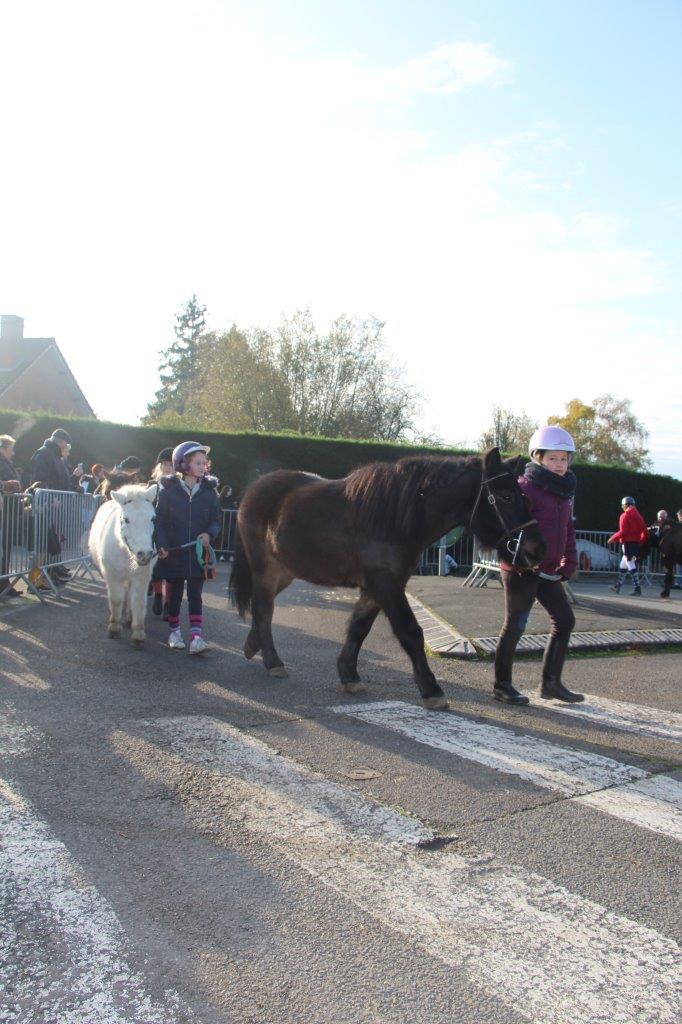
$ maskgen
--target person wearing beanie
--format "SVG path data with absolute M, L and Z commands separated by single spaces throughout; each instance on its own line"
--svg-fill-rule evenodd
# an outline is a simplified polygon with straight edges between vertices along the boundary
M 130 477 L 130 482 L 135 483 L 139 482 L 140 474 L 142 465 L 140 459 L 135 456 L 128 456 L 119 463 L 115 465 L 114 470 L 118 472 L 124 473 Z
M 31 458 L 30 483 L 40 481 L 47 489 L 66 491 L 78 491 L 77 480 L 70 472 L 65 460 L 71 448 L 71 436 L 62 428 L 57 428 L 53 432 L 34 453 Z

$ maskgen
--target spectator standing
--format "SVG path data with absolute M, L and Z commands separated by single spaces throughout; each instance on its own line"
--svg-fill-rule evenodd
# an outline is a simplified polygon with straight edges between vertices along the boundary
M 633 595 L 641 595 L 641 588 L 639 574 L 637 568 L 637 559 L 641 546 L 647 539 L 648 533 L 645 521 L 637 509 L 634 497 L 626 496 L 621 500 L 622 513 L 619 519 L 619 529 L 609 538 L 607 543 L 621 542 L 622 556 L 619 569 L 619 576 L 611 588 L 619 594 L 629 572 L 633 584 Z
M 114 467 L 115 470 L 126 474 L 130 476 L 130 483 L 138 483 L 140 479 L 142 465 L 140 460 L 135 456 L 128 456 Z
M 156 483 L 164 476 L 168 476 L 173 474 L 173 470 L 172 455 L 173 449 L 169 447 L 160 450 L 157 455 L 155 465 L 153 469 L 149 483 Z
M 658 510 L 656 519 L 652 525 L 648 527 L 649 540 L 657 546 L 665 533 L 671 528 L 673 524 L 666 509 Z
M 22 595 L 10 583 L 9 579 L 1 578 L 9 571 L 12 542 L 20 510 L 17 499 L 8 496 L 21 492 L 22 487 L 20 475 L 13 462 L 15 439 L 9 435 L 0 435 L 0 534 L 2 541 L 0 556 L 0 597 L 17 597 Z
M 168 607 L 170 591 L 167 581 L 165 599 L 163 592 L 165 577 L 163 559 L 157 559 L 152 575 L 151 590 L 153 595 L 152 610 L 155 615 L 159 616 L 163 614 L 164 621 L 168 621 Z M 174 449 L 168 447 L 160 450 L 156 457 L 156 461 L 149 483 L 159 483 L 162 477 L 172 476 L 173 472 L 172 454 Z
M 79 492 L 78 478 L 82 473 L 82 466 L 78 466 L 74 474 L 71 473 L 66 461 L 71 450 L 71 438 L 67 431 L 58 427 L 33 455 L 31 461 L 31 483 L 40 482 L 46 490 Z M 57 562 L 61 554 L 61 541 L 55 525 L 55 515 L 59 509 L 59 499 L 54 499 L 50 505 L 41 503 L 41 507 L 33 512 L 37 523 L 42 515 L 48 515 L 47 538 L 47 555 Z M 71 577 L 71 572 L 62 565 L 52 565 L 48 571 L 54 582 L 63 582 Z
M 65 460 L 71 449 L 71 439 L 68 433 L 62 428 L 57 428 L 52 434 L 34 454 L 31 459 L 30 482 L 41 482 L 44 487 L 51 490 L 72 491 L 77 491 L 77 481 L 70 472 Z

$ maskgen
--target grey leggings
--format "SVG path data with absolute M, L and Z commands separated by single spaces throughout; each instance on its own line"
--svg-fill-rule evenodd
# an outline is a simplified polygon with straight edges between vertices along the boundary
M 524 631 L 535 599 L 545 608 L 549 615 L 551 623 L 550 637 L 544 655 L 542 674 L 543 681 L 552 680 L 560 681 L 570 636 L 575 624 L 575 617 L 568 601 L 562 582 L 545 580 L 534 574 L 521 574 L 501 569 L 505 598 L 505 620 L 499 637 L 495 660 L 495 682 L 511 682 L 514 655 L 518 642 Z

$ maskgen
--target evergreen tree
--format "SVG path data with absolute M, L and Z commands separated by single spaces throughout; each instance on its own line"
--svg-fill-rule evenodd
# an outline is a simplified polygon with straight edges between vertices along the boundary
M 194 293 L 180 313 L 176 314 L 175 341 L 161 353 L 160 366 L 161 385 L 142 422 L 146 425 L 156 424 L 162 421 L 183 416 L 186 408 L 188 394 L 197 377 L 199 368 L 198 359 L 199 341 L 205 330 L 206 324 L 206 307 L 200 305 Z

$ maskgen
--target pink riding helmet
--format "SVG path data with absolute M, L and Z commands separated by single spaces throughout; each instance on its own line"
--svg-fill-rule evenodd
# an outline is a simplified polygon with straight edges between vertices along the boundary
M 540 450 L 563 451 L 571 453 L 575 453 L 575 444 L 570 434 L 562 428 L 556 425 L 544 425 L 536 430 L 531 437 L 529 443 L 529 454 L 532 456 L 534 452 Z

